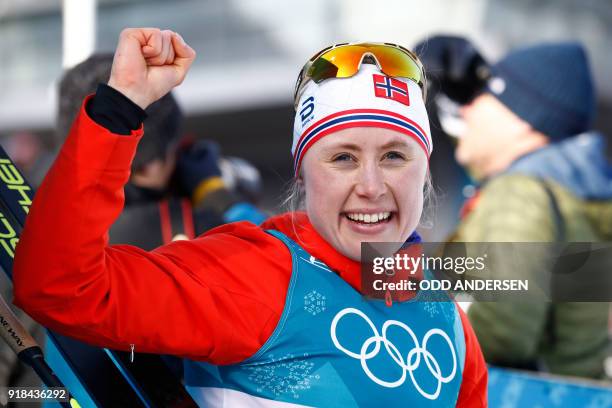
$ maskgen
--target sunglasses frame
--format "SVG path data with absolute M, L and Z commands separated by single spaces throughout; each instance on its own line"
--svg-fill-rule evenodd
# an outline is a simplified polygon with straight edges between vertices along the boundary
M 369 42 L 358 42 L 354 43 L 340 43 L 329 46 L 315 53 L 304 65 L 300 71 L 297 78 L 294 90 L 294 109 L 297 110 L 297 105 L 303 89 L 310 79 L 307 74 L 311 66 L 322 56 L 329 51 L 342 47 L 349 46 L 385 46 L 398 49 L 407 55 L 410 59 L 414 61 L 420 71 L 421 75 L 420 81 L 416 81 L 410 77 L 409 79 L 418 84 L 421 89 L 423 100 L 426 101 L 427 87 L 427 80 L 423 65 L 415 53 L 398 44 L 383 42 L 385 43 Z M 365 57 L 368 56 L 373 58 L 381 72 L 385 73 L 378 59 L 374 53 L 370 51 L 364 51 L 360 59 L 356 73 L 358 72 Z M 314 81 L 318 83 L 322 81 Z

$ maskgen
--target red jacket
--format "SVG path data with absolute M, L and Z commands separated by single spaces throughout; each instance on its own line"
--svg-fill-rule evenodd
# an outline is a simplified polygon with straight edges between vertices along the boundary
M 177 241 L 149 252 L 129 245 L 108 246 L 108 229 L 121 212 L 123 204 L 123 187 L 130 175 L 130 165 L 143 130 L 134 131 L 131 136 L 113 134 L 93 121 L 82 110 L 60 154 L 37 193 L 16 252 L 14 271 L 15 303 L 44 325 L 59 332 L 95 345 L 126 350 L 133 344 L 136 351 L 169 354 L 220 364 L 240 362 L 255 353 L 272 333 L 282 312 L 291 272 L 291 257 L 285 244 L 263 231 L 270 228 L 279 230 L 298 242 L 310 253 L 324 262 L 355 288 L 360 288 L 359 264 L 338 253 L 315 231 L 304 213 L 287 214 L 271 218 L 260 227 L 244 222 L 223 225 L 191 241 Z M 476 337 L 465 315 L 461 312 L 466 344 L 466 358 L 458 407 L 486 406 L 487 371 Z

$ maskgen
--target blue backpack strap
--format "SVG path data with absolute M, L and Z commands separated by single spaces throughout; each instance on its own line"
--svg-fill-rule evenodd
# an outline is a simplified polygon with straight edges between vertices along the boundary
M 298 244 L 286 235 L 283 233 L 277 230 L 271 229 L 267 229 L 269 230 L 265 230 L 266 232 L 280 240 L 289 248 L 292 253 L 303 251 L 305 252 Z
M 298 274 L 300 269 L 297 268 L 298 258 L 297 251 L 301 249 L 296 243 L 284 234 L 279 231 L 270 229 L 265 231 L 280 240 L 287 246 L 291 254 L 292 272 L 287 291 L 285 303 L 290 306 L 292 300 Z M 284 308 L 276 328 L 268 339 L 256 353 L 242 362 L 243 363 L 254 363 L 262 355 L 274 344 L 278 337 L 282 332 L 285 324 L 287 320 L 289 311 L 288 308 Z

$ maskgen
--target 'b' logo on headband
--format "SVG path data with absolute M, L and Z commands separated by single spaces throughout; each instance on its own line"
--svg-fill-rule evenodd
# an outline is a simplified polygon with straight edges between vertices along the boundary
M 374 85 L 374 90 L 375 96 L 394 100 L 405 105 L 409 106 L 410 104 L 408 88 L 407 84 L 399 80 L 382 75 L 375 74 L 373 75 Z
M 302 108 L 300 112 L 301 122 L 303 127 L 311 120 L 312 120 L 314 116 L 312 115 L 314 110 L 314 98 L 312 95 L 302 102 Z

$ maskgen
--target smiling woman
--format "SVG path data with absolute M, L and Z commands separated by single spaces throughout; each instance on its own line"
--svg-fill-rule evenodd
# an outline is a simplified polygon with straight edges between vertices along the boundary
M 123 190 L 143 127 L 125 116 L 142 109 L 181 83 L 196 54 L 177 33 L 152 29 L 127 29 L 120 35 L 109 85 L 102 85 L 94 97 L 87 99 L 60 154 L 36 196 L 14 260 L 15 303 L 47 327 L 89 343 L 118 349 L 178 355 L 183 358 L 186 388 L 201 406 L 442 407 L 485 407 L 487 374 L 480 348 L 466 317 L 453 302 L 396 301 L 391 303 L 362 296 L 360 243 L 366 241 L 420 242 L 416 229 L 429 183 L 428 162 L 433 148 L 423 94 L 425 76 L 421 65 L 411 52 L 394 44 L 361 43 L 328 47 L 306 63 L 296 85 L 296 113 L 292 147 L 296 188 L 302 191 L 305 210 L 278 215 L 257 226 L 247 222 L 229 223 L 190 241 L 176 241 L 149 252 L 127 245 L 108 246 L 107 232 L 123 205 Z M 96 106 L 113 106 L 112 113 L 101 118 Z M 47 240 L 49 230 L 62 239 Z

